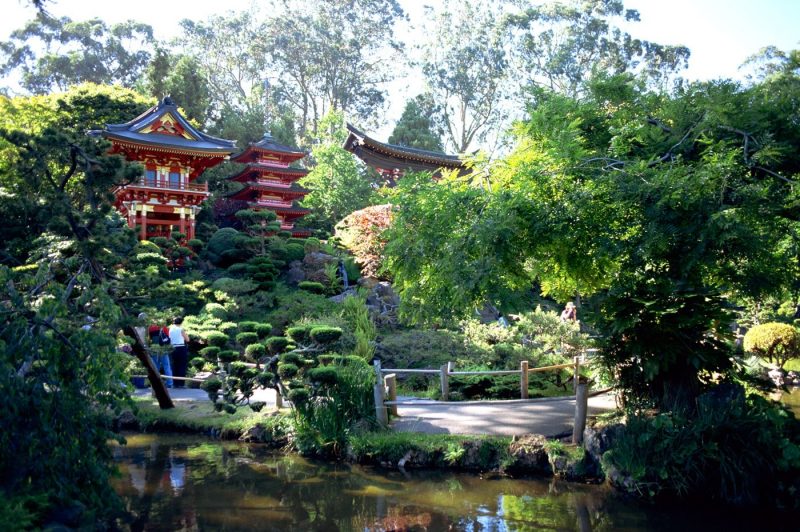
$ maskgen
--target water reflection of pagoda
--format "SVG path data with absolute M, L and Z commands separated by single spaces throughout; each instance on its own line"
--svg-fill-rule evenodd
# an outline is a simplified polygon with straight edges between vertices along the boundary
M 296 181 L 306 175 L 309 171 L 289 166 L 306 156 L 305 152 L 285 146 L 275 141 L 271 135 L 267 134 L 258 142 L 252 143 L 241 153 L 231 158 L 232 161 L 246 164 L 247 168 L 227 179 L 244 184 L 242 189 L 229 195 L 226 200 L 242 202 L 242 208 L 267 209 L 276 213 L 282 231 L 290 231 L 294 237 L 304 237 L 312 234 L 308 230 L 295 228 L 295 222 L 311 211 L 300 207 L 295 203 L 304 197 L 309 191 L 299 186 Z
M 222 162 L 236 149 L 235 142 L 213 137 L 195 129 L 178 111 L 177 105 L 168 97 L 128 123 L 120 124 L 107 124 L 103 130 L 91 131 L 91 135 L 100 136 L 112 142 L 111 153 L 121 154 L 129 161 L 139 162 L 145 166 L 145 174 L 135 182 L 115 189 L 115 206 L 127 219 L 130 227 L 139 227 L 141 240 L 158 236 L 170 236 L 175 229 L 190 239 L 195 236 L 195 218 L 202 202 L 209 197 L 208 184 L 195 182 L 202 172 Z

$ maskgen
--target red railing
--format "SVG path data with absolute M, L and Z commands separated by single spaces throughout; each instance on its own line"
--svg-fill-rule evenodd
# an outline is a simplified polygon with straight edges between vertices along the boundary
M 161 179 L 152 180 L 143 178 L 133 183 L 129 186 L 143 187 L 164 190 L 173 190 L 197 192 L 208 192 L 208 183 L 197 183 L 191 182 L 187 183 L 181 182 L 177 183 L 173 182 L 169 182 L 169 180 Z
M 259 206 L 292 208 L 292 201 L 284 202 L 286 201 L 266 200 L 257 200 L 256 202 Z

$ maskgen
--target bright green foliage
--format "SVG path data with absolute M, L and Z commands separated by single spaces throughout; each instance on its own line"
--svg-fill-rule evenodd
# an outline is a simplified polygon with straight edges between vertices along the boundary
M 258 322 L 250 321 L 242 321 L 238 323 L 238 329 L 242 332 L 255 332 L 256 327 L 258 324 Z
M 204 358 L 200 357 L 194 357 L 196 358 L 192 358 L 189 362 L 189 366 L 193 368 L 197 371 L 201 371 L 205 368 L 206 361 Z
M 216 362 L 218 355 L 222 348 L 215 346 L 208 346 L 200 349 L 199 354 L 201 354 L 204 358 L 210 362 Z
M 800 128 L 787 119 L 796 107 L 797 77 L 769 80 L 745 89 L 727 82 L 691 85 L 670 97 L 648 92 L 625 76 L 595 78 L 586 97 L 580 100 L 538 91 L 528 119 L 517 127 L 518 147 L 502 166 L 487 169 L 489 182 L 448 179 L 435 183 L 411 177 L 400 185 L 386 253 L 408 317 L 421 322 L 465 316 L 508 291 L 533 286 L 562 300 L 597 293 L 601 311 L 593 317 L 607 341 L 602 355 L 609 367 L 615 369 L 628 396 L 666 405 L 687 404 L 703 389 L 708 372 L 722 375 L 732 367 L 724 341 L 728 319 L 722 293 L 759 298 L 793 287 L 797 273 L 794 239 L 798 219 L 790 176 L 800 171 L 800 160 L 791 147 L 800 141 Z
M 375 347 L 374 343 L 377 336 L 377 328 L 371 318 L 365 302 L 365 297 L 348 296 L 344 300 L 342 306 L 342 316 L 351 326 L 354 332 L 356 344 L 353 354 L 359 356 L 368 361 L 372 360 L 375 352 Z
M 335 327 L 316 327 L 310 330 L 309 336 L 312 341 L 321 344 L 330 344 L 337 341 L 342 335 L 342 329 Z
M 331 231 L 336 223 L 347 215 L 370 204 L 376 197 L 369 181 L 351 154 L 341 147 L 346 137 L 343 115 L 332 111 L 321 123 L 320 128 L 323 135 L 321 142 L 312 148 L 312 156 L 316 164 L 309 174 L 300 180 L 300 184 L 311 191 L 303 200 L 302 205 L 314 211 L 306 218 L 313 218 L 314 222 L 327 231 Z
M 266 256 L 268 249 L 268 240 L 269 236 L 277 232 L 280 228 L 280 224 L 277 220 L 277 216 L 274 212 L 264 209 L 260 210 L 249 209 L 236 212 L 235 216 L 243 225 L 243 230 L 252 238 L 248 239 L 240 238 L 236 244 L 255 251 L 258 256 Z
M 291 327 L 286 330 L 286 334 L 293 342 L 298 343 L 305 343 L 309 341 L 310 337 L 311 326 L 294 326 L 296 327 Z
M 236 247 L 236 238 L 239 232 L 232 228 L 224 228 L 215 232 L 209 240 L 206 249 L 206 253 L 209 259 L 213 264 L 224 267 L 231 264 L 236 261 L 239 257 Z
M 753 353 L 782 368 L 790 359 L 800 358 L 800 333 L 794 326 L 782 323 L 765 323 L 753 327 L 745 334 L 743 346 L 744 350 Z

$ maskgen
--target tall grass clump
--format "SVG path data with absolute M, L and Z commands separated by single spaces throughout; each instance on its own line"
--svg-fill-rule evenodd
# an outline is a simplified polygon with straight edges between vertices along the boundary
M 360 295 L 356 296 L 349 296 L 344 299 L 343 303 L 342 316 L 351 326 L 354 332 L 356 343 L 353 354 L 362 358 L 368 361 L 373 358 L 375 351 L 375 340 L 377 336 L 377 329 L 369 314 L 366 304 L 364 295 Z

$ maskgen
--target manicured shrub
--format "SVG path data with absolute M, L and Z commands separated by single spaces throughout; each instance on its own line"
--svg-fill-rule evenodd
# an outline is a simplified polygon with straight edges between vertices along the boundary
M 342 329 L 335 327 L 315 327 L 310 332 L 310 336 L 313 341 L 322 344 L 329 344 L 339 339 L 342 334 Z
M 249 358 L 256 361 L 260 360 L 265 357 L 267 352 L 266 347 L 262 344 L 256 343 L 252 343 L 245 348 L 245 355 Z
M 246 294 L 252 292 L 258 288 L 257 284 L 251 281 L 244 279 L 235 279 L 228 277 L 223 277 L 216 280 L 212 285 L 212 290 L 224 292 L 229 295 L 234 296 Z
M 241 378 L 243 376 L 244 372 L 247 368 L 247 366 L 244 362 L 238 361 L 232 361 L 229 367 L 229 371 L 230 375 Z
M 306 253 L 318 252 L 321 248 L 321 243 L 319 239 L 312 237 L 308 237 L 310 238 L 305 239 L 304 245 L 304 249 Z
M 235 337 L 238 344 L 246 347 L 247 346 L 258 342 L 258 335 L 254 332 L 242 332 L 238 334 Z
M 283 352 L 289 342 L 287 338 L 281 337 L 272 337 L 267 339 L 265 343 L 266 347 L 271 354 L 279 354 Z
M 275 379 L 275 374 L 268 372 L 260 372 L 256 377 L 256 382 L 263 387 L 267 387 L 272 385 Z
M 225 308 L 221 304 L 217 303 L 207 303 L 203 308 L 203 313 L 208 314 L 215 318 L 222 319 L 227 319 L 227 312 Z
M 284 362 L 278 364 L 278 375 L 283 379 L 290 379 L 298 374 L 299 370 L 298 366 L 294 364 L 290 363 L 282 363 Z
M 321 294 L 325 292 L 325 287 L 322 283 L 311 281 L 302 281 L 298 284 L 298 288 L 317 294 Z
M 205 338 L 208 344 L 215 347 L 224 348 L 227 344 L 229 339 L 228 335 L 217 331 L 206 334 Z
M 202 240 L 195 238 L 188 240 L 187 244 L 195 253 L 199 253 L 202 249 L 204 245 L 204 243 Z
M 323 385 L 332 385 L 336 383 L 338 372 L 336 366 L 325 366 L 308 369 L 308 379 L 313 383 Z
M 290 231 L 282 230 L 283 231 L 278 231 L 277 236 L 283 238 L 289 238 L 293 235 L 292 234 Z
M 256 326 L 259 325 L 258 322 L 252 321 L 243 321 L 238 323 L 238 327 L 241 332 L 255 332 Z
M 204 391 L 206 391 L 209 397 L 212 401 L 216 401 L 218 392 L 223 386 L 223 382 L 219 378 L 215 377 L 210 378 L 205 380 L 200 386 Z
M 745 351 L 750 352 L 782 368 L 791 359 L 800 357 L 800 332 L 794 327 L 788 324 L 772 322 L 754 326 L 745 334 L 743 347 Z
M 210 346 L 200 349 L 199 354 L 203 356 L 207 361 L 215 362 L 219 353 L 221 350 L 221 348 L 216 346 Z
M 297 260 L 301 260 L 304 258 L 305 254 L 304 246 L 300 244 L 288 243 L 285 248 L 286 252 L 285 261 L 290 262 Z
M 235 239 L 239 234 L 238 230 L 231 228 L 224 228 L 215 232 L 209 240 L 206 247 L 206 253 L 210 261 L 216 265 L 223 265 L 225 261 L 222 255 L 235 249 Z M 232 261 L 227 263 L 229 265 Z
M 296 327 L 291 327 L 286 330 L 286 335 L 290 338 L 296 343 L 301 344 L 307 343 L 310 339 L 310 333 L 313 326 L 294 326 Z
M 190 360 L 189 365 L 197 371 L 202 371 L 206 363 L 205 359 L 201 357 L 195 357 Z
M 251 409 L 255 412 L 260 412 L 266 405 L 266 403 L 262 401 L 254 401 L 256 402 L 251 402 L 249 405 Z
M 237 351 L 229 350 L 224 350 L 219 352 L 218 356 L 219 360 L 223 363 L 229 363 L 238 360 L 240 355 Z
M 254 329 L 260 339 L 266 338 L 270 334 L 272 330 L 272 325 L 268 323 L 257 323 Z
M 297 365 L 298 367 L 304 365 L 304 358 L 300 354 L 296 353 L 290 353 L 292 352 L 281 355 L 280 360 L 281 362 L 286 363 Z
M 290 389 L 287 395 L 289 400 L 296 406 L 302 405 L 308 402 L 310 395 L 306 389 L 302 388 Z

